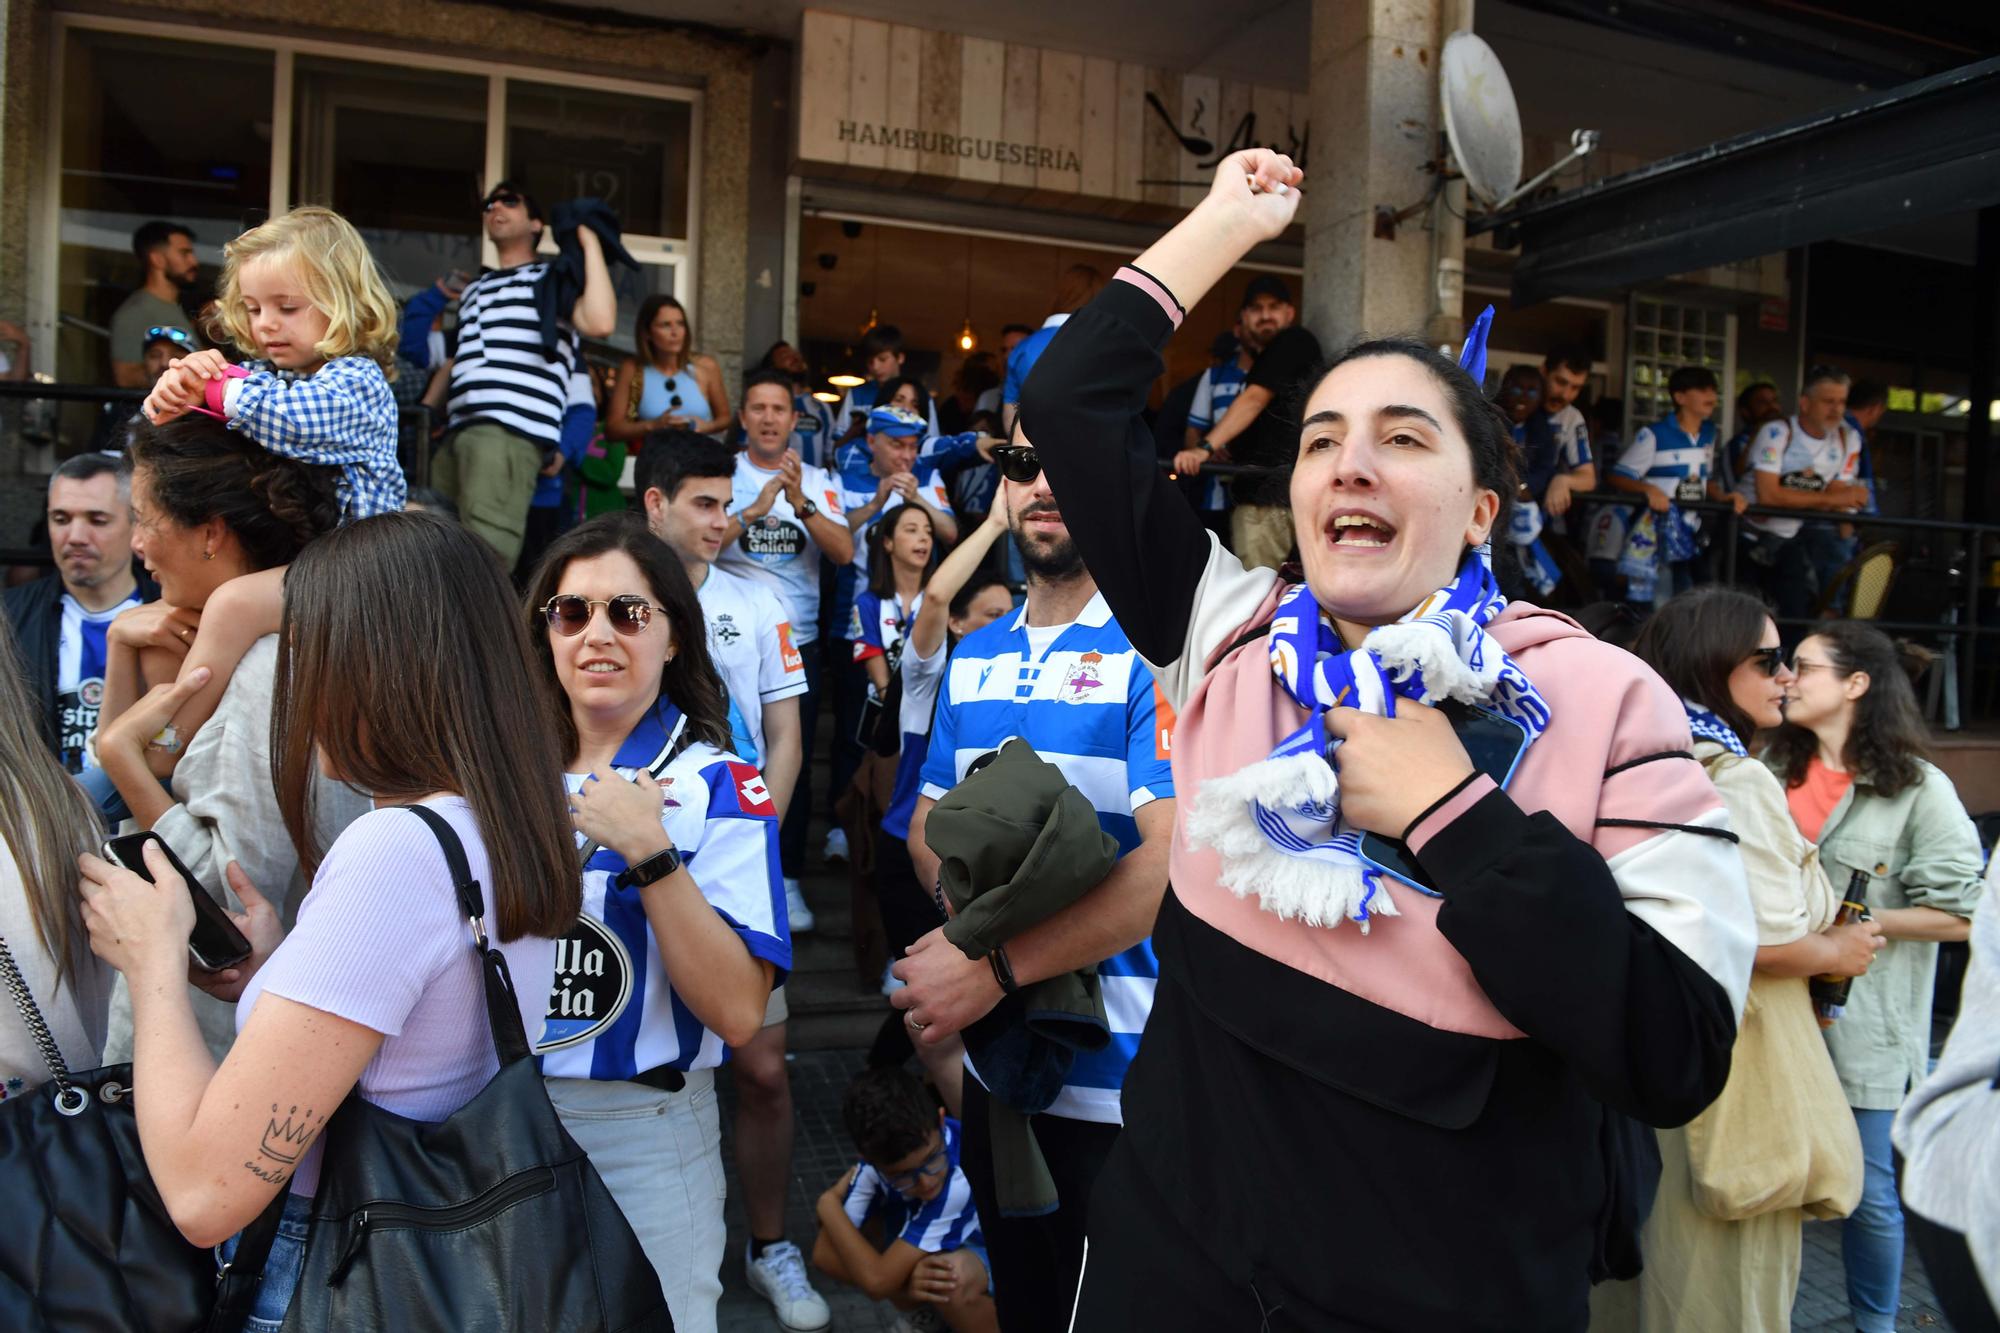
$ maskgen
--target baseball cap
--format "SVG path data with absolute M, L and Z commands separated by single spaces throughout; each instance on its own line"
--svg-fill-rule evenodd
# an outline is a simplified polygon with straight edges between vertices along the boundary
M 926 428 L 926 420 L 909 411 L 892 406 L 879 406 L 871 410 L 867 419 L 866 432 L 870 435 L 885 435 L 898 438 L 921 436 Z
M 1269 296 L 1287 304 L 1293 304 L 1293 299 L 1288 286 L 1278 275 L 1265 273 L 1254 277 L 1246 286 L 1239 309 L 1246 308 L 1260 297 Z

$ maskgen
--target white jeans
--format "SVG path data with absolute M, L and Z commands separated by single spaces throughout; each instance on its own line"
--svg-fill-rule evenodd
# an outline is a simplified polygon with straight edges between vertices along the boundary
M 548 1093 L 566 1129 L 585 1151 L 636 1233 L 661 1282 L 677 1333 L 715 1333 L 726 1239 L 724 1213 L 725 1182 L 713 1070 L 690 1072 L 685 1089 L 672 1094 L 634 1082 L 545 1078 Z

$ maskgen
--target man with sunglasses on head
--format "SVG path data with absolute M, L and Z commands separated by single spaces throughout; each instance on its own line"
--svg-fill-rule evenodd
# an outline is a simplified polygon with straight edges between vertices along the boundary
M 584 288 L 569 310 L 560 312 L 553 347 L 543 341 L 542 288 L 552 280 L 552 262 L 536 257 L 545 222 L 537 201 L 513 183 L 504 181 L 490 189 L 482 204 L 484 231 L 495 250 L 499 267 L 482 272 L 459 292 L 456 343 L 443 371 L 447 386 L 447 437 L 433 461 L 432 485 L 458 505 L 463 523 L 493 546 L 510 568 L 520 555 L 535 487 L 549 458 L 559 451 L 572 374 L 581 366 L 581 338 L 609 337 L 616 320 L 616 299 L 599 236 L 587 226 L 576 231 L 584 268 Z
M 1174 723 L 1149 671 L 1114 618 L 1084 565 L 1024 429 L 1029 418 L 1015 424 L 1014 443 L 992 451 L 1002 479 L 999 497 L 1028 573 L 1026 605 L 960 640 L 946 666 L 908 845 L 920 883 L 936 883 L 939 864 L 924 835 L 930 812 L 975 763 L 1010 737 L 1020 735 L 1092 802 L 1100 827 L 1116 841 L 1121 856 L 1110 874 L 1084 897 L 975 962 L 934 930 L 912 945 L 894 973 L 906 983 L 892 997 L 916 1042 L 934 1045 L 955 1037 L 1019 987 L 1081 969 L 1095 969 L 1109 1026 L 1109 1042 L 1101 1052 L 1077 1052 L 1059 1094 L 1028 1122 L 1056 1188 L 1058 1207 L 1040 1217 L 1002 1216 L 995 1170 L 993 1106 L 977 1059 L 963 1088 L 963 1161 L 990 1251 L 1001 1326 L 1011 1330 L 1067 1328 L 1082 1266 L 1087 1205 L 1095 1179 L 1119 1134 L 1121 1085 L 1150 1011 L 1158 967 L 1149 936 L 1164 893 L 1174 807 L 1168 740 Z

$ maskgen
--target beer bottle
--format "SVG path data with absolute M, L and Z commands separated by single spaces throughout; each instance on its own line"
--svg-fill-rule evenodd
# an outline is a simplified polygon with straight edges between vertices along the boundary
M 1823 1028 L 1829 1027 L 1841 1017 L 1850 992 L 1853 977 L 1823 974 L 1812 977 L 1809 987 L 1818 1021 Z M 1852 873 L 1845 898 L 1833 924 L 1842 925 L 1873 919 L 1865 900 L 1869 879 L 1867 871 L 1857 869 Z

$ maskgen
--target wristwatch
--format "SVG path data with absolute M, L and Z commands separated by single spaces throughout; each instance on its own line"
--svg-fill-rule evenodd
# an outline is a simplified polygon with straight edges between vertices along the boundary
M 675 848 L 670 847 L 652 855 L 636 865 L 629 866 L 614 877 L 612 883 L 615 888 L 643 887 L 659 881 L 673 874 L 681 866 L 681 856 Z
M 1213 444 L 1207 439 L 1203 438 L 1198 441 L 1196 447 L 1205 453 L 1213 454 L 1214 450 Z
M 820 511 L 816 503 L 808 498 L 801 504 L 795 507 L 795 513 L 803 520 L 808 520 L 812 517 L 818 515 Z

